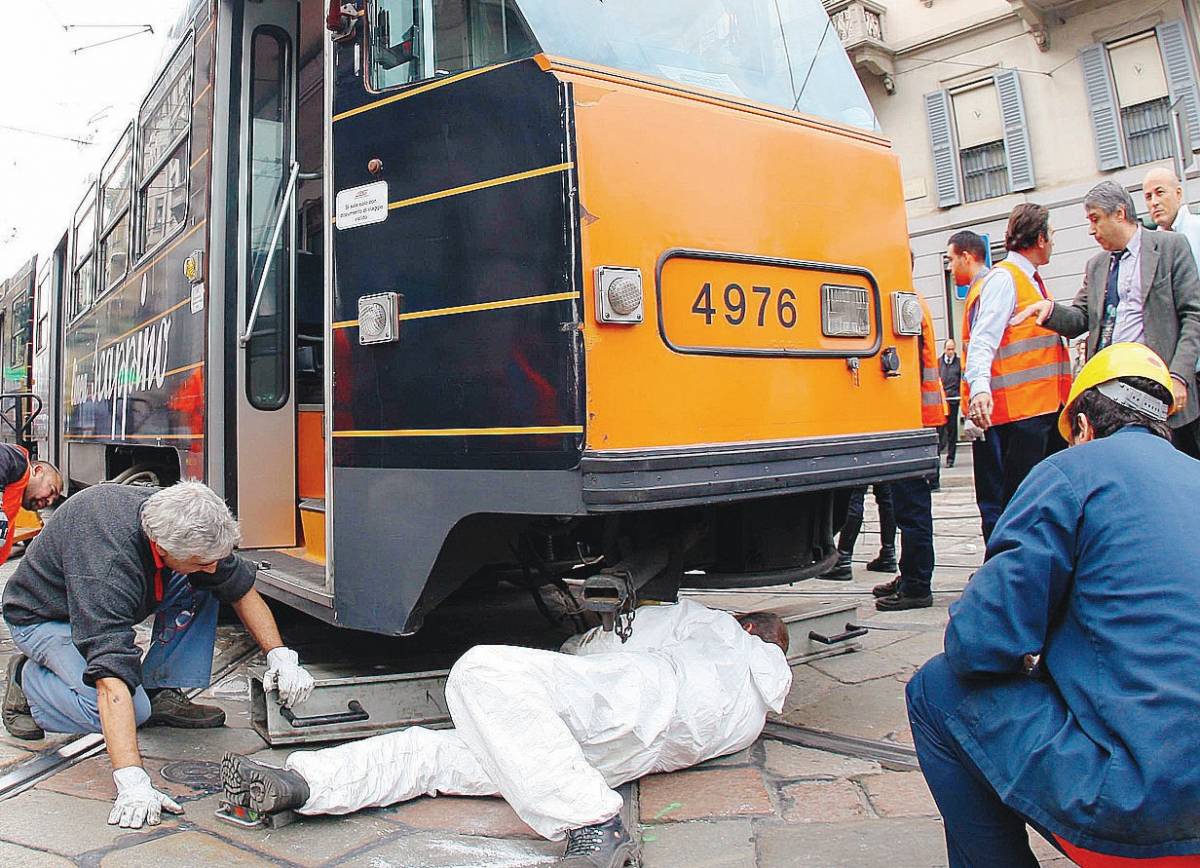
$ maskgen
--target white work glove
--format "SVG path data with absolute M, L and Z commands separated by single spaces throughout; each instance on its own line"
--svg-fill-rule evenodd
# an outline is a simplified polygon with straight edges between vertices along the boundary
M 314 685 L 314 679 L 298 662 L 298 654 L 287 647 L 279 647 L 268 652 L 267 656 L 268 670 L 263 679 L 264 690 L 268 691 L 277 687 L 280 703 L 285 706 L 291 708 L 304 702 L 312 692 Z
M 160 823 L 162 810 L 181 815 L 184 809 L 169 796 L 156 790 L 144 769 L 136 765 L 114 770 L 113 777 L 118 793 L 107 821 L 111 825 L 119 824 L 123 828 L 139 829 L 144 824 L 154 826 Z

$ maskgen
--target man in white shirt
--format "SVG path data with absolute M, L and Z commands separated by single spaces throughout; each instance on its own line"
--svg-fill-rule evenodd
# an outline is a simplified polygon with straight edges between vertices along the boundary
M 1178 232 L 1187 239 L 1197 263 L 1200 267 L 1200 219 L 1191 214 L 1185 203 L 1183 186 L 1173 170 L 1165 167 L 1155 167 L 1148 172 L 1143 182 L 1143 192 L 1150 217 L 1161 230 Z
M 1050 452 L 1063 445 L 1055 430 L 1055 417 L 1070 385 L 1069 359 L 1059 337 L 1031 323 L 1013 322 L 1015 312 L 1050 297 L 1037 268 L 1048 263 L 1053 250 L 1053 234 L 1047 209 L 1033 203 L 1023 203 L 1012 210 L 1004 239 L 1008 253 L 1006 259 L 981 278 L 982 263 L 971 257 L 971 268 L 956 268 L 956 280 L 975 279 L 967 298 L 963 328 L 965 357 L 962 387 L 969 419 L 986 432 L 985 441 L 974 444 L 973 453 L 977 498 L 986 541 L 1000 514 L 1030 470 Z M 964 232 L 952 237 L 949 252 L 951 256 L 973 246 L 982 247 L 982 241 L 970 243 Z

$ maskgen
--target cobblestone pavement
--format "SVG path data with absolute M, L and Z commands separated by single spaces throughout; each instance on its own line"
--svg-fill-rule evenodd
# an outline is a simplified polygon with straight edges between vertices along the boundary
M 553 864 L 563 845 L 539 840 L 501 800 L 438 797 L 340 818 L 305 818 L 273 832 L 236 828 L 214 818 L 218 788 L 214 764 L 227 749 L 279 762 L 287 752 L 269 749 L 248 726 L 246 675 L 236 672 L 205 695 L 228 709 L 228 727 L 194 734 L 160 729 L 143 731 L 140 741 L 151 777 L 185 806 L 186 813 L 153 829 L 133 832 L 105 825 L 114 786 L 105 754 L 83 761 L 0 803 L 0 866 L 311 866 L 335 864 L 376 868 L 475 866 L 490 868 Z M 644 868 L 790 868 L 794 866 L 925 868 L 947 864 L 938 813 L 919 773 L 884 770 L 878 763 L 761 739 L 749 749 L 679 773 L 651 776 L 641 781 L 639 801 Z M 783 717 L 788 722 L 847 735 L 912 745 L 903 705 L 903 686 L 921 663 L 940 651 L 948 607 L 983 556 L 969 473 L 969 450 L 961 450 L 961 466 L 945 474 L 934 503 L 938 565 L 933 609 L 877 614 L 871 604 L 870 585 L 889 578 L 863 569 L 878 547 L 877 517 L 871 512 L 856 553 L 855 578 L 850 584 L 814 581 L 770 591 L 706 596 L 710 603 L 746 610 L 766 604 L 824 597 L 861 600 L 858 621 L 873 628 L 859 651 L 798 666 Z M 0 775 L 69 739 L 59 736 L 35 743 L 15 741 L 0 729 Z M 1071 864 L 1034 835 L 1035 851 L 1054 868 Z M 11 640 L 0 632 L 0 659 L 12 652 Z M 0 581 L 12 572 L 12 563 L 0 570 Z

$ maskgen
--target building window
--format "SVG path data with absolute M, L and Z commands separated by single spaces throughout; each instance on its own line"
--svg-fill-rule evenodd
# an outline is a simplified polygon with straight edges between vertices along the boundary
M 1153 30 L 1111 43 L 1095 44 L 1084 49 L 1080 55 L 1095 140 L 1099 169 L 1109 170 L 1167 159 L 1173 155 L 1175 148 L 1171 124 L 1171 106 L 1177 104 L 1194 143 L 1200 144 L 1200 99 L 1197 88 L 1191 47 L 1182 22 L 1174 21 L 1160 25 Z
M 1018 72 L 1005 69 L 984 80 L 953 91 L 939 91 L 924 96 L 934 161 L 935 184 L 938 206 L 947 207 L 1033 189 L 1035 182 L 1029 136 Z

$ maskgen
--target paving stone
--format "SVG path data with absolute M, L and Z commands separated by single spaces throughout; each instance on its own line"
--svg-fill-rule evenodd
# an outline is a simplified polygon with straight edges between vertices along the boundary
M 112 776 L 112 767 L 107 754 L 102 754 L 63 770 L 37 785 L 36 789 L 50 791 L 80 798 L 111 802 L 116 796 L 116 788 Z M 179 800 L 189 800 L 208 795 L 215 790 L 168 781 L 160 775 L 161 769 L 173 761 L 155 758 L 144 757 L 143 765 L 156 788 Z
M 149 864 L 157 868 L 192 868 L 199 865 L 222 866 L 267 866 L 275 864 L 262 856 L 236 847 L 207 834 L 190 831 L 186 831 L 156 838 L 136 846 L 119 849 L 104 856 L 100 862 L 101 868 L 143 868 Z
M 870 818 L 871 814 L 864 804 L 859 790 L 854 783 L 846 780 L 800 782 L 783 787 L 782 792 L 786 802 L 783 814 L 785 821 L 796 823 L 828 823 L 854 821 Z
M 880 773 L 883 769 L 877 762 L 853 758 L 815 749 L 805 748 L 768 740 L 765 744 L 766 754 L 765 769 L 768 774 L 785 779 L 839 779 Z
M 31 752 L 18 748 L 6 743 L 0 743 L 0 770 L 6 767 L 33 757 Z
M 759 865 L 774 868 L 906 868 L 944 868 L 948 863 L 941 824 L 933 820 L 906 819 L 902 820 L 870 820 L 840 823 L 760 826 L 756 839 Z
M 62 857 L 34 850 L 0 841 L 0 864 L 12 868 L 71 868 L 73 863 Z
M 1051 844 L 1037 832 L 1027 827 L 1027 831 L 1030 847 L 1036 857 L 1043 865 L 1052 864 L 1057 860 L 1062 860 L 1062 864 L 1067 865 L 1073 864 L 1065 855 Z
M 679 822 L 698 819 L 772 814 L 774 810 L 760 771 L 753 768 L 729 768 L 654 775 L 642 778 L 639 795 L 642 823 Z
M 143 756 L 166 758 L 174 760 L 195 760 L 219 762 L 226 750 L 241 754 L 252 754 L 265 748 L 267 744 L 252 729 L 227 726 L 213 729 L 199 730 L 184 730 L 162 727 L 145 728 L 139 732 L 139 747 Z
M 923 634 L 918 634 L 888 647 L 887 653 L 890 658 L 915 668 L 918 668 L 933 657 L 943 652 L 944 646 L 944 633 L 939 631 Z
M 903 691 L 899 682 L 893 678 L 886 678 L 853 685 L 846 685 L 785 714 L 784 719 L 791 723 L 858 737 L 878 739 L 907 725 L 907 715 Z
M 429 833 L 422 833 L 395 838 L 380 846 L 358 854 L 349 860 L 336 863 L 354 868 L 487 868 L 522 868 L 526 866 L 554 864 L 559 861 L 565 845 L 561 842 L 539 841 L 514 841 Z
M 885 736 L 885 740 L 890 741 L 910 747 L 914 747 L 914 742 L 911 727 L 905 726 Z
M 939 812 L 921 772 L 889 772 L 864 778 L 862 782 L 872 807 L 881 817 L 937 817 Z
M 714 822 L 699 821 L 647 827 L 642 832 L 643 848 L 641 868 L 755 868 L 756 862 L 753 827 L 748 819 Z
M 898 642 L 885 647 L 818 660 L 810 664 L 813 668 L 844 684 L 855 684 L 896 675 L 912 667 L 903 661 L 893 657 L 889 652 Z
M 179 821 L 172 815 L 165 815 L 160 827 L 131 830 L 108 825 L 106 821 L 112 805 L 94 799 L 76 798 L 61 794 L 34 789 L 0 803 L 0 838 L 9 842 L 68 855 L 75 855 L 100 848 L 108 847 L 123 841 L 133 841 L 178 825 Z
M 757 759 L 754 752 L 756 744 L 735 753 L 709 760 L 695 767 L 701 769 L 744 766 L 756 763 Z
M 466 797 L 440 796 L 435 798 L 420 798 L 383 811 L 379 815 L 416 829 L 442 831 L 465 835 L 499 838 L 538 838 L 539 836 L 523 822 L 503 799 Z
M 247 847 L 271 857 L 309 866 L 337 863 L 347 854 L 382 842 L 393 836 L 404 834 L 403 830 L 371 811 L 345 816 L 315 817 L 299 817 L 291 824 L 276 830 L 248 829 L 232 825 L 215 817 L 220 797 L 212 796 L 187 805 L 186 819 L 199 828 L 228 841 Z
M 791 685 L 783 706 L 784 715 L 794 709 L 814 703 L 841 686 L 838 681 L 806 664 L 792 667 L 793 676 Z

